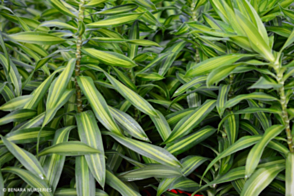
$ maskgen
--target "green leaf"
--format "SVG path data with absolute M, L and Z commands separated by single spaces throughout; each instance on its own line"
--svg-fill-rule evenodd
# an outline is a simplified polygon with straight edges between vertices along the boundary
M 99 183 L 102 187 L 104 187 L 105 181 L 105 166 L 104 149 L 101 134 L 99 129 L 95 118 L 94 115 L 91 111 L 87 111 L 80 113 L 76 114 L 76 119 L 78 128 L 78 132 L 82 142 L 100 151 L 100 153 L 98 154 L 89 155 L 85 155 L 86 160 L 90 170 L 94 177 Z
M 41 165 L 35 156 L 29 152 L 19 147 L 12 142 L 8 141 L 6 138 L 2 137 L 1 137 L 4 144 L 14 156 L 23 166 L 34 174 L 38 176 L 39 180 L 42 179 L 42 180 L 45 179 L 45 173 Z
M 219 82 L 224 79 L 230 74 L 232 73 L 234 69 L 240 65 L 241 64 L 237 64 L 233 65 L 230 65 L 222 66 L 213 70 L 209 74 L 207 78 L 207 83 L 206 81 L 207 86 L 210 86 L 214 84 Z
M 221 117 L 222 115 L 222 114 L 225 108 L 224 108 L 226 101 L 227 103 L 228 94 L 231 88 L 231 86 L 229 85 L 220 85 L 219 90 L 218 98 L 217 100 L 216 107 L 218 112 Z
M 77 158 L 76 156 L 75 168 L 76 184 L 77 194 L 78 196 L 82 196 L 86 195 L 93 196 L 95 195 L 95 181 L 93 176 L 91 173 L 85 158 L 84 156 L 78 156 Z
M 166 150 L 173 154 L 177 155 L 182 153 L 183 152 L 187 151 L 187 150 L 201 142 L 209 137 L 213 134 L 215 133 L 216 129 L 212 127 L 208 126 L 206 127 L 205 127 L 196 132 L 189 135 L 180 139 L 176 140 L 170 144 L 167 145 Z
M 264 149 L 270 141 L 278 135 L 284 130 L 284 126 L 280 125 L 273 125 L 265 131 L 265 134 L 263 135 L 261 140 L 251 149 L 249 153 L 246 161 L 246 165 L 245 178 L 247 178 L 251 176 L 251 175 L 255 170 L 258 164 L 264 150 Z
M 289 196 L 291 196 L 293 194 L 294 190 L 294 185 L 293 187 L 294 181 L 294 171 L 293 173 L 294 165 L 294 155 L 293 153 L 289 153 L 287 154 L 286 163 L 286 172 L 285 170 L 286 176 L 285 182 L 286 184 L 286 194 L 284 195 Z
M 274 101 L 278 100 L 278 99 L 274 97 L 261 92 L 253 92 L 253 93 L 241 95 L 239 95 L 233 98 L 226 102 L 224 108 L 230 108 L 234 106 L 243 100 L 250 99 L 252 99 L 262 101 Z
M 46 183 L 45 181 L 41 180 L 35 175 L 32 172 L 24 170 L 25 169 L 21 169 L 14 167 L 7 167 L 0 170 L 3 172 L 8 172 L 17 175 L 32 187 L 34 188 L 48 190 L 50 189 Z M 41 190 L 40 195 L 45 196 L 53 196 L 52 192 L 46 191 L 42 191 Z
M 126 113 L 114 108 L 110 107 L 109 107 L 111 114 L 119 125 L 126 131 L 131 135 L 136 138 L 145 141 L 150 141 L 144 130 L 142 128 L 131 116 Z
M 165 118 L 160 111 L 156 110 L 157 114 L 157 117 L 151 116 L 150 117 L 154 124 L 155 124 L 156 128 L 162 139 L 164 141 L 168 138 L 171 133 L 171 130 L 169 125 Z
M 49 154 L 54 154 L 70 156 L 77 156 L 91 154 L 101 153 L 100 151 L 85 144 L 81 142 L 75 141 L 70 141 L 68 142 L 64 142 L 58 143 L 46 148 L 37 155 L 39 156 L 43 156 Z
M 56 154 L 51 154 L 53 155 L 47 155 L 43 166 L 48 182 L 48 184 L 52 187 L 53 191 L 57 189 L 56 188 L 60 179 L 62 171 L 64 166 L 65 160 L 65 156 Z M 74 126 L 69 126 L 57 130 L 52 144 L 54 145 L 68 141 L 70 131 L 76 127 Z M 41 131 L 44 132 L 44 130 Z
M 206 161 L 209 160 L 208 158 L 200 156 L 199 156 L 190 155 L 186 157 L 181 160 L 181 163 L 183 167 L 182 170 L 182 172 L 184 176 L 188 176 L 193 172 L 201 165 Z
M 119 174 L 119 176 L 122 180 L 131 181 L 141 180 L 154 177 L 157 178 L 171 178 L 175 177 L 180 176 L 182 175 L 181 171 L 179 168 L 171 167 L 165 165 L 155 164 L 150 164 L 138 169 L 132 170 Z
M 24 129 L 13 131 L 5 135 L 5 137 L 7 140 L 16 144 L 23 144 L 27 143 L 36 142 L 41 128 L 37 127 L 36 128 L 32 128 Z M 55 130 L 50 128 L 45 127 L 40 134 L 40 140 L 42 141 L 52 139 L 54 134 L 55 134 Z M 3 141 L 0 141 L 0 144 L 3 144 Z
M 248 88 L 253 89 L 270 89 L 272 88 L 277 89 L 281 87 L 282 85 L 277 83 L 277 82 L 273 80 L 269 80 L 268 78 L 260 77 L 260 79 L 253 84 L 253 85 Z
M 196 88 L 200 86 L 201 86 L 202 83 L 203 85 L 207 78 L 206 76 L 198 76 L 200 77 L 196 77 L 191 80 L 183 85 L 175 91 L 174 95 L 173 96 L 173 97 L 178 96 L 182 94 L 186 91 L 190 89 L 191 88 Z
M 141 196 L 139 195 L 141 194 L 134 190 L 129 187 L 113 174 L 111 171 L 107 170 L 106 171 L 106 183 L 110 186 L 116 190 L 123 196 Z
M 205 103 L 198 108 L 194 110 L 191 114 L 180 120 L 175 127 L 170 135 L 166 140 L 164 143 L 169 143 L 174 141 L 186 135 L 191 132 L 191 130 L 197 126 L 214 108 L 216 104 L 216 101 L 214 100 L 207 100 Z
M 150 116 L 157 116 L 157 114 L 155 110 L 149 102 L 148 102 L 138 94 L 127 87 L 121 83 L 116 79 L 110 75 L 105 72 L 104 73 L 108 79 L 119 93 L 133 105 L 141 111 L 146 114 Z
M 151 0 L 135 0 L 136 3 L 144 7 L 151 9 L 156 10 L 156 6 L 153 4 Z
M 115 133 L 120 135 L 122 134 L 118 126 L 115 122 L 110 112 L 107 104 L 104 98 L 96 88 L 94 84 L 92 78 L 88 77 L 81 76 L 77 78 L 78 83 L 82 90 L 82 91 L 85 95 L 90 103 L 90 104 L 97 119 L 109 130 Z
M 50 0 L 51 4 L 57 9 L 64 14 L 65 14 L 71 17 L 76 18 L 76 17 L 65 5 L 62 1 L 58 0 Z
M 85 7 L 90 8 L 95 7 L 102 3 L 106 2 L 108 0 L 90 0 L 85 6 Z
M 117 135 L 117 134 L 109 132 L 104 132 L 105 135 L 109 135 L 115 139 L 118 142 L 136 152 L 151 159 L 163 164 L 175 167 L 179 167 L 181 166 L 178 160 L 171 154 L 166 150 L 157 146 L 143 142 Z
M 61 43 L 65 41 L 63 38 L 57 37 L 56 36 L 45 33 L 37 32 L 22 32 L 20 33 L 14 34 L 10 34 L 9 37 L 10 38 L 16 41 L 20 42 L 36 44 L 45 45 L 53 45 Z
M 185 77 L 192 77 L 201 75 L 206 74 L 217 68 L 218 68 L 233 64 L 234 63 L 242 58 L 246 57 L 250 57 L 252 55 L 240 54 L 230 54 L 228 55 L 227 55 L 211 58 L 201 62 L 195 65 L 188 70 Z
M 114 66 L 118 66 L 126 68 L 131 68 L 135 66 L 138 66 L 132 60 L 125 56 L 121 54 L 113 52 L 97 50 L 92 48 L 85 48 L 81 50 L 86 54 L 96 59 L 97 59 L 107 65 Z
M 112 16 L 106 19 L 102 20 L 92 23 L 85 25 L 89 28 L 97 28 L 113 26 L 117 26 L 125 24 L 130 23 L 138 19 L 143 14 L 141 13 L 126 13 L 128 14 L 123 14 Z
M 36 111 L 34 110 L 24 109 L 20 109 L 22 110 L 17 110 L 8 114 L 0 119 L 0 125 L 9 124 L 7 123 L 14 122 L 21 122 L 27 119 L 29 119 L 35 116 L 36 115 Z
M 277 175 L 280 172 L 285 169 L 285 165 L 284 164 L 281 164 L 277 165 L 258 169 L 246 182 L 244 186 L 240 195 L 243 196 L 248 196 L 246 195 L 254 196 L 258 196 L 263 190 L 265 188 L 270 184 Z
M 134 10 L 138 7 L 136 4 L 126 4 L 117 6 L 107 9 L 103 10 L 99 12 L 98 13 L 98 14 L 103 15 L 112 15 L 117 14 L 130 12 Z
M 31 95 L 23 95 L 25 96 L 20 96 L 12 99 L 7 102 L 0 107 L 0 110 L 7 111 L 11 111 L 19 109 L 22 109 L 25 104 L 31 100 L 33 96 Z
M 46 21 L 40 24 L 40 26 L 52 27 L 56 27 L 64 29 L 77 30 L 77 28 L 73 26 L 63 22 L 59 21 L 54 21 L 54 20 L 52 21 Z

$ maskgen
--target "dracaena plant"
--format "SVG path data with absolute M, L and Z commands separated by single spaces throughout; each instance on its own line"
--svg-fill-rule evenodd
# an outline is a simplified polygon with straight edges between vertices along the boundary
M 177 1 L 159 0 L 110 1 L 102 0 L 3 0 L 0 6 L 0 94 L 1 125 L 0 156 L 0 195 L 13 195 L 6 188 L 37 188 L 40 195 L 76 195 L 80 196 L 109 195 L 175 195 L 175 192 L 188 195 L 241 195 L 245 196 L 264 195 L 294 195 L 294 167 L 293 128 L 291 120 L 294 116 L 293 104 L 293 21 L 292 0 L 209 0 L 181 0 Z M 30 192 L 23 192 L 19 195 L 30 195 Z

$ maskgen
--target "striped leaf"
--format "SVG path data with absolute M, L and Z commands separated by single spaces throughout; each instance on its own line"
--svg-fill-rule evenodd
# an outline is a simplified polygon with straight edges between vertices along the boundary
M 200 156 L 198 156 L 190 155 L 186 157 L 181 160 L 181 163 L 183 167 L 182 169 L 182 173 L 184 176 L 188 176 L 189 175 L 193 172 L 201 165 L 206 161 L 209 160 L 208 158 Z
M 144 7 L 151 9 L 156 10 L 156 6 L 153 4 L 151 0 L 135 0 L 136 3 Z
M 92 174 L 102 187 L 104 187 L 105 181 L 105 166 L 104 149 L 101 134 L 99 129 L 95 118 L 93 113 L 90 111 L 80 113 L 76 114 L 76 120 L 78 128 L 78 131 L 81 141 L 90 146 L 94 148 L 99 150 L 101 152 L 98 154 L 88 155 L 84 155 L 87 162 L 87 164 Z M 82 160 L 79 161 L 83 162 Z
M 115 123 L 113 118 L 110 112 L 107 104 L 105 100 L 98 90 L 96 88 L 94 84 L 92 78 L 88 77 L 81 76 L 77 78 L 78 83 L 89 102 L 94 112 L 96 117 L 108 130 L 120 135 L 122 134 L 117 124 Z
M 1 137 L 4 144 L 19 162 L 28 170 L 34 174 L 38 176 L 39 180 L 42 179 L 42 180 L 46 178 L 45 173 L 40 163 L 34 155 L 27 151 L 19 147 L 12 142 L 3 137 Z
M 21 122 L 27 120 L 25 119 L 29 119 L 35 116 L 36 115 L 36 111 L 34 110 L 24 109 L 20 109 L 22 110 L 17 110 L 8 114 L 0 119 L 0 125 L 2 125 L 12 122 Z
M 189 115 L 179 121 L 168 138 L 166 139 L 165 143 L 169 143 L 175 141 L 175 140 L 184 136 L 191 132 L 191 130 L 197 126 L 214 108 L 216 104 L 216 101 L 214 100 L 207 100 L 203 105 L 196 109 Z
M 32 128 L 24 129 L 13 131 L 5 135 L 5 137 L 7 140 L 16 144 L 23 144 L 27 143 L 36 142 L 39 135 L 41 141 L 52 139 L 54 134 L 55 134 L 55 130 L 50 128 L 45 127 L 40 133 L 41 128 Z M 0 141 L 0 144 L 3 144 L 3 141 Z
M 100 151 L 85 144 L 81 142 L 75 141 L 71 141 L 67 142 L 64 142 L 58 143 L 46 148 L 37 155 L 39 156 L 43 156 L 49 154 L 55 154 L 69 156 L 78 156 L 82 155 L 91 154 L 101 153 Z
M 255 170 L 258 164 L 264 150 L 268 143 L 274 138 L 278 135 L 284 130 L 284 126 L 280 125 L 274 125 L 272 126 L 266 130 L 260 141 L 251 149 L 248 155 L 246 162 L 246 167 L 245 178 L 247 178 L 251 176 L 251 175 Z
M 65 90 L 65 91 L 60 98 L 56 104 L 53 108 L 47 108 L 45 117 L 43 121 L 43 125 L 42 125 L 43 127 L 51 121 L 54 117 L 57 111 L 70 99 L 75 92 L 75 89 L 70 89 L 72 90 Z
M 216 129 L 212 127 L 208 126 L 206 127 L 205 127 L 196 132 L 189 135 L 180 139 L 176 140 L 173 142 L 168 144 L 166 148 L 166 150 L 175 155 L 181 154 L 181 153 L 186 151 L 199 143 L 206 139 L 210 136 L 215 133 Z
M 88 8 L 95 7 L 102 3 L 106 2 L 106 0 L 91 0 L 84 6 Z
M 39 179 L 36 175 L 29 171 L 22 169 L 21 169 L 14 167 L 7 167 L 0 170 L 3 172 L 8 172 L 17 175 L 33 188 L 48 190 L 50 189 L 46 183 L 45 181 Z M 45 196 L 53 196 L 52 192 L 46 191 L 42 191 L 41 190 L 40 195 Z
M 119 125 L 127 132 L 134 137 L 141 140 L 146 141 L 150 141 L 144 130 L 142 128 L 131 116 L 126 113 L 114 108 L 110 107 L 109 107 L 111 114 Z
M 234 63 L 242 58 L 246 57 L 250 57 L 252 55 L 240 54 L 228 54 L 230 55 L 226 55 L 218 57 L 211 58 L 195 65 L 193 66 L 187 71 L 186 76 L 187 77 L 192 77 L 202 75 L 208 73 L 217 68 L 218 68 L 233 64 Z
M 62 95 L 63 95 L 66 88 L 73 72 L 76 62 L 76 60 L 74 59 L 70 59 L 66 67 L 59 76 L 54 80 L 50 86 L 49 91 L 48 98 L 46 104 L 46 109 L 49 110 L 55 107 L 59 101 Z
M 170 189 L 171 184 L 178 178 L 176 177 L 174 178 L 166 178 L 161 180 L 158 186 L 157 192 L 156 196 L 160 196 L 166 191 L 169 189 Z
M 156 178 L 171 178 L 175 177 L 180 176 L 182 175 L 181 171 L 179 168 L 171 167 L 165 165 L 157 164 L 150 164 L 138 169 L 132 170 L 119 174 L 119 178 L 126 181 L 130 181 L 143 180 L 149 178 L 155 177 Z
M 25 104 L 24 109 L 35 109 L 41 100 L 44 96 L 48 89 L 54 77 L 56 72 L 54 72 L 45 80 L 30 94 L 34 97 L 32 99 Z
M 64 29 L 77 30 L 74 26 L 68 24 L 60 21 L 46 21 L 42 23 L 41 22 L 40 26 L 52 27 L 56 27 Z
M 171 133 L 171 130 L 169 125 L 165 118 L 160 111 L 156 110 L 157 114 L 158 117 L 150 116 L 151 119 L 155 125 L 163 141 L 164 141 L 168 138 Z
M 65 161 L 65 156 L 56 154 L 51 154 L 53 155 L 47 155 L 45 162 L 43 166 L 47 179 L 49 185 L 52 187 L 53 191 L 55 190 L 60 179 L 60 178 L 63 168 Z M 67 142 L 68 140 L 69 134 L 72 129 L 76 127 L 74 126 L 71 126 L 67 127 L 59 129 L 55 132 L 55 136 L 52 144 L 55 145 L 63 142 Z M 45 130 L 41 131 L 44 132 L 44 131 Z
M 0 110 L 7 111 L 11 111 L 19 109 L 22 109 L 25 104 L 31 100 L 33 96 L 31 95 L 23 95 L 25 96 L 20 96 L 12 99 L 7 102 L 0 107 Z
M 226 85 L 220 85 L 219 90 L 218 98 L 217 100 L 216 107 L 218 112 L 220 116 L 222 116 L 222 112 L 223 112 L 225 108 L 224 109 L 225 104 L 227 101 L 228 94 L 231 87 L 232 86 Z
M 224 107 L 225 108 L 230 108 L 234 106 L 240 102 L 247 99 L 251 99 L 263 101 L 273 101 L 278 100 L 278 99 L 274 97 L 261 92 L 253 92 L 253 93 L 241 95 L 239 95 L 228 101 L 226 103 Z
M 65 41 L 63 38 L 57 37 L 56 36 L 45 33 L 43 33 L 37 32 L 39 33 L 33 32 L 22 32 L 20 33 L 14 34 L 10 34 L 9 37 L 13 40 L 20 42 L 36 44 L 45 45 L 53 45 L 61 43 Z
M 125 5 L 121 5 L 113 7 L 108 9 L 103 10 L 99 12 L 98 13 L 98 14 L 103 15 L 111 15 L 125 13 L 130 12 L 134 10 L 138 7 L 136 4 L 123 4 Z
M 121 83 L 116 79 L 110 75 L 105 72 L 104 73 L 108 79 L 118 92 L 126 99 L 131 103 L 138 109 L 144 113 L 150 116 L 157 116 L 157 114 L 155 110 L 150 103 L 149 103 L 143 98 L 138 94 L 127 87 Z
M 78 156 L 80 157 L 76 157 L 75 167 L 75 171 L 76 183 L 77 196 L 82 196 L 86 195 L 91 196 L 95 196 L 95 181 L 93 176 L 91 173 L 89 168 L 85 157 L 83 156 Z
M 238 138 L 239 126 L 239 115 L 235 115 L 233 111 L 229 111 L 228 113 L 227 111 L 227 115 L 229 115 L 229 116 L 224 123 L 224 128 L 225 130 L 230 144 L 233 144 L 236 140 Z
M 113 174 L 111 171 L 107 170 L 106 171 L 106 183 L 110 186 L 116 190 L 123 196 L 141 196 L 139 195 L 141 194 L 134 190 L 129 187 Z
M 32 128 L 41 126 L 43 122 L 43 120 L 45 116 L 45 112 L 44 112 L 40 114 L 39 115 L 32 118 L 26 122 L 22 124 L 20 126 L 14 127 L 16 128 L 12 130 L 14 131 L 17 131 L 18 130 Z
M 261 138 L 261 136 L 245 136 L 241 138 L 236 142 L 223 151 L 214 159 L 213 160 L 208 166 L 203 174 L 203 176 L 210 170 L 213 165 L 217 163 L 217 162 L 223 158 L 228 156 L 234 153 L 247 148 L 257 143 Z
M 77 194 L 77 193 L 76 189 L 72 188 L 59 188 L 61 189 L 57 189 L 54 193 L 55 196 L 76 196 Z M 95 196 L 107 196 L 109 195 L 105 192 L 101 190 L 97 189 L 96 188 Z
M 216 84 L 227 77 L 228 75 L 232 73 L 235 68 L 241 65 L 242 64 L 236 64 L 234 65 L 230 65 L 222 66 L 218 68 L 212 70 L 209 74 L 206 82 L 207 86 L 210 86 L 216 83 Z
M 176 90 L 173 96 L 173 97 L 183 94 L 183 93 L 191 88 L 196 88 L 200 86 L 201 86 L 202 83 L 203 85 L 207 78 L 206 76 L 199 76 L 194 78 L 190 81 L 186 83 Z
M 64 14 L 68 15 L 69 16 L 74 18 L 76 17 L 65 5 L 62 1 L 63 0 L 50 0 L 51 4 L 57 9 Z
M 143 14 L 141 13 L 125 13 L 127 14 L 122 14 L 109 17 L 109 18 L 92 23 L 88 24 L 87 25 L 88 28 L 97 28 L 113 26 L 113 27 L 125 24 L 130 23 L 138 19 Z
M 294 155 L 293 153 L 289 153 L 287 154 L 286 163 L 286 172 L 285 170 L 286 176 L 285 182 L 286 184 L 286 194 L 284 195 L 288 196 L 292 196 L 294 192 L 294 185 L 293 187 L 294 181 L 294 171 L 293 173 L 294 165 Z
M 118 142 L 130 149 L 140 154 L 149 158 L 165 165 L 167 165 L 175 167 L 180 167 L 180 164 L 178 160 L 171 154 L 166 150 L 157 146 L 143 142 L 121 136 L 118 135 L 110 132 L 104 132 L 105 135 L 109 135 L 115 139 Z
M 6 76 L 8 80 L 8 81 L 12 83 L 14 87 L 14 91 L 16 96 L 20 96 L 21 94 L 21 90 L 22 84 L 20 78 L 19 72 L 17 68 L 13 62 L 12 63 L 10 59 L 6 59 L 1 53 L 0 56 L 0 61 L 5 71 Z M 5 91 L 5 88 L 4 89 Z
M 265 130 L 271 126 L 272 124 L 272 122 L 270 118 L 263 112 L 257 112 L 259 113 L 254 113 L 255 117 L 257 118 L 264 130 Z M 247 100 L 248 103 L 250 107 L 255 107 L 262 108 L 262 106 L 261 106 L 256 102 L 252 100 Z
M 129 58 L 121 54 L 113 52 L 97 50 L 92 48 L 85 48 L 81 50 L 84 52 L 82 53 L 84 53 L 96 59 L 97 59 L 107 65 L 114 66 L 118 66 L 126 68 L 131 68 L 137 65 Z
M 182 177 L 175 179 L 169 188 L 172 189 L 176 189 L 192 192 L 199 189 L 199 184 L 192 180 L 185 177 Z
M 285 169 L 285 165 L 284 164 L 281 164 L 277 165 L 259 169 L 255 172 L 253 174 L 246 182 L 242 191 L 240 195 L 243 196 L 251 195 L 254 196 L 258 196 L 263 190 L 265 188 L 270 184 L 277 175 L 280 172 Z

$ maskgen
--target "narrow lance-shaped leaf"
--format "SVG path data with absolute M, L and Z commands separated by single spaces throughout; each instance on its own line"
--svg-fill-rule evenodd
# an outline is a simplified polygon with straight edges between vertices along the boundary
M 206 127 L 205 127 L 196 132 L 182 138 L 174 141 L 175 142 L 169 143 L 167 145 L 166 150 L 175 155 L 177 155 L 189 149 L 206 139 L 214 133 L 215 133 L 216 129 L 212 127 L 208 126 Z
M 91 173 L 85 158 L 84 156 L 79 156 L 77 157 L 76 158 L 75 167 L 76 185 L 77 192 L 77 196 L 82 196 L 86 195 L 91 196 L 95 196 L 95 181 L 93 176 Z
M 157 130 L 159 133 L 163 141 L 164 141 L 168 138 L 171 133 L 171 130 L 169 125 L 165 118 L 160 111 L 156 110 L 157 114 L 158 117 L 150 116 L 151 119 L 155 125 Z
M 25 119 L 29 119 L 35 116 L 36 115 L 36 111 L 34 110 L 24 109 L 20 109 L 22 110 L 17 110 L 8 114 L 0 119 L 0 125 L 6 124 L 12 122 L 21 122 L 27 120 Z
M 219 90 L 219 92 L 217 101 L 216 106 L 217 110 L 220 115 L 221 117 L 222 115 L 222 111 L 224 110 L 224 106 L 227 101 L 228 94 L 231 87 L 230 85 L 220 85 Z
M 112 26 L 117 26 L 125 24 L 130 23 L 138 19 L 142 14 L 143 13 L 128 13 L 126 14 L 122 14 L 113 16 L 103 20 L 98 21 L 93 23 L 87 24 L 87 27 L 90 28 L 98 28 Z
M 25 96 L 20 96 L 13 99 L 12 99 L 4 104 L 0 107 L 0 110 L 7 111 L 11 111 L 19 109 L 22 109 L 25 104 L 32 99 L 33 96 L 31 95 L 23 95 Z
M 1 137 L 4 144 L 15 157 L 24 167 L 36 175 L 43 180 L 44 178 L 45 180 L 45 173 L 39 162 L 35 156 L 29 152 L 19 147 L 12 142 L 8 141 L 6 138 L 2 137 Z
M 124 67 L 125 68 L 131 68 L 137 65 L 129 58 L 121 54 L 113 52 L 97 50 L 92 48 L 85 48 L 81 50 L 84 51 L 82 52 L 102 62 L 107 65 Z
M 116 79 L 110 75 L 105 72 L 104 73 L 108 79 L 119 93 L 130 102 L 137 108 L 144 113 L 145 113 L 150 116 L 157 116 L 157 114 L 155 110 L 149 102 L 148 102 L 138 94 L 127 87 L 121 83 Z
M 85 144 L 81 142 L 75 141 L 71 141 L 67 142 L 64 142 L 56 144 L 46 148 L 37 155 L 39 156 L 43 156 L 49 154 L 56 154 L 70 156 L 77 156 L 89 154 L 93 154 L 100 153 L 100 151 Z
M 31 128 L 18 130 L 10 132 L 9 133 L 5 135 L 5 137 L 7 140 L 12 142 L 16 144 L 23 144 L 27 143 L 36 142 L 38 137 L 39 134 L 40 138 L 41 141 L 52 139 L 54 135 L 55 131 L 54 129 L 45 127 L 40 134 L 39 133 L 41 129 L 42 128 L 37 127 L 35 128 Z M 3 144 L 3 141 L 0 141 L 0 144 Z
M 250 151 L 246 160 L 246 167 L 245 178 L 247 178 L 251 176 L 251 175 L 255 170 L 258 164 L 264 150 L 264 149 L 270 141 L 282 132 L 284 128 L 284 126 L 280 125 L 273 125 L 265 131 L 265 133 L 262 137 L 262 138 Z
M 110 186 L 116 190 L 123 196 L 141 196 L 139 195 L 141 194 L 134 190 L 129 187 L 118 178 L 110 171 L 107 168 L 106 173 L 106 183 Z
M 181 160 L 181 163 L 183 167 L 182 172 L 184 176 L 188 176 L 189 175 L 193 172 L 203 163 L 208 160 L 209 160 L 208 158 L 200 156 L 199 156 L 190 155 L 186 157 Z
M 288 196 L 292 196 L 294 192 L 294 185 L 293 187 L 294 181 L 294 155 L 293 153 L 289 153 L 287 154 L 286 163 L 286 172 L 285 170 L 286 176 L 285 182 L 286 184 L 286 194 L 284 195 Z
M 110 132 L 104 132 L 105 135 L 109 135 L 115 139 L 117 141 L 123 145 L 140 154 L 156 161 L 165 165 L 167 165 L 175 167 L 180 167 L 180 164 L 178 160 L 171 154 L 166 150 L 157 146 L 143 142 L 142 142 L 132 139 L 122 136 L 120 136 Z
M 145 141 L 149 141 L 149 139 L 145 132 L 139 124 L 129 115 L 117 109 L 110 107 L 109 108 L 111 113 L 114 118 L 121 127 L 131 135 L 136 138 Z
M 201 62 L 192 67 L 187 71 L 186 76 L 188 77 L 192 77 L 205 74 L 210 72 L 215 69 L 218 68 L 228 65 L 232 64 L 244 57 L 249 57 L 252 55 L 240 54 L 228 54 L 230 55 L 225 55 L 223 56 L 211 58 L 207 60 Z
M 198 108 L 193 112 L 191 114 L 179 121 L 170 135 L 166 140 L 165 143 L 169 143 L 174 141 L 177 139 L 182 137 L 186 135 L 202 121 L 214 108 L 216 104 L 216 101 L 214 100 L 207 100 L 203 105 Z
M 65 14 L 74 18 L 76 17 L 63 3 L 59 0 L 50 0 L 53 6 L 57 9 L 64 14 Z
M 128 181 L 132 181 L 141 180 L 154 177 L 157 178 L 171 178 L 182 175 L 181 171 L 179 168 L 171 167 L 165 165 L 157 164 L 150 164 L 138 169 L 132 170 L 119 174 L 119 177 L 124 180 Z
M 102 153 L 90 155 L 85 155 L 85 158 L 87 162 L 87 164 L 92 174 L 102 187 L 104 187 L 105 181 L 105 164 L 104 151 L 102 139 L 100 131 L 93 113 L 91 111 L 87 111 L 85 112 L 79 113 L 76 115 L 76 119 L 78 127 L 78 131 L 81 141 L 90 146 L 98 150 Z
M 96 88 L 94 84 L 92 79 L 89 77 L 80 76 L 77 80 L 80 87 L 81 87 L 82 91 L 88 99 L 97 119 L 109 130 L 115 133 L 120 135 L 122 134 L 117 124 L 115 123 L 113 118 L 110 112 L 107 104 L 104 98 Z
M 21 33 L 14 34 L 10 34 L 9 37 L 10 38 L 16 41 L 20 42 L 37 44 L 44 45 L 53 45 L 61 43 L 65 41 L 63 38 L 57 37 L 56 36 L 45 33 L 35 32 L 19 32 Z
M 278 165 L 277 165 L 259 169 L 255 172 L 253 174 L 246 182 L 244 186 L 240 195 L 243 196 L 248 196 L 246 195 L 254 196 L 258 196 L 263 190 L 265 188 L 270 184 L 277 175 L 280 172 L 285 169 L 285 165 L 284 164 L 280 164 Z
M 22 179 L 32 187 L 34 188 L 48 190 L 50 189 L 46 183 L 45 181 L 41 180 L 35 175 L 31 172 L 23 169 L 21 169 L 14 167 L 8 167 L 0 169 L 3 172 L 7 172 L 12 173 L 19 176 Z M 45 196 L 53 196 L 52 192 L 46 191 L 40 191 L 40 195 Z
M 56 190 L 57 185 L 60 179 L 60 178 L 63 168 L 65 161 L 65 156 L 56 154 L 52 154 L 47 156 L 44 164 L 43 167 L 47 178 L 48 184 L 52 187 L 53 191 Z M 53 141 L 53 145 L 68 141 L 69 134 L 71 130 L 75 128 L 75 126 L 71 126 L 63 128 L 57 130 Z M 43 129 L 42 133 L 44 131 Z

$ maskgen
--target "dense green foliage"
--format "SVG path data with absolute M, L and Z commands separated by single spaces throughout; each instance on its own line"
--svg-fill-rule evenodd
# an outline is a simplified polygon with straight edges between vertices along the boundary
M 294 196 L 294 147 L 292 139 L 294 132 L 293 120 L 294 116 L 294 55 L 294 9 L 293 0 L 133 0 L 2 0 L 0 7 L 0 135 L 0 196 L 31 195 L 31 192 L 9 193 L 2 188 L 38 188 L 44 190 L 37 194 L 45 196 L 55 195 L 102 196 L 130 196 L 143 195 L 145 190 L 155 191 L 154 195 L 176 195 L 167 190 L 174 189 L 210 196 L 240 195 L 244 196 L 271 195 Z

